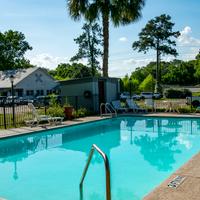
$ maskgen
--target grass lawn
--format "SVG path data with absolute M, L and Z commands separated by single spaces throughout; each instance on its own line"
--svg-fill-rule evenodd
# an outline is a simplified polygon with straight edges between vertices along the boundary
M 28 120 L 33 118 L 32 114 L 29 110 L 28 112 L 24 112 L 15 114 L 15 117 L 16 127 L 20 127 L 25 125 L 25 120 Z M 6 127 L 9 128 L 14 128 L 13 123 L 13 117 L 11 111 L 10 113 L 6 113 Z M 0 129 L 4 129 L 4 115 L 2 114 L 0 114 Z M 40 108 L 39 110 L 38 108 L 38 112 L 40 115 L 44 115 L 45 113 L 45 112 L 44 108 Z

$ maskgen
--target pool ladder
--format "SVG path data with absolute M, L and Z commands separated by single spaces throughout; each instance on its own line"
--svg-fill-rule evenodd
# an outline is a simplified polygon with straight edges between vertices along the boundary
M 103 159 L 105 168 L 106 180 L 106 200 L 111 200 L 111 191 L 110 176 L 110 172 L 109 161 L 106 154 L 100 149 L 97 145 L 93 144 L 91 149 L 89 155 L 86 165 L 83 172 L 79 186 L 80 192 L 80 199 L 83 200 L 83 185 L 84 179 L 87 173 L 88 169 L 89 166 L 93 155 L 95 150 L 100 154 Z
M 111 117 L 115 116 L 116 117 L 117 116 L 117 112 L 113 106 L 109 103 L 101 103 L 100 106 L 100 114 L 101 118 L 103 116 L 113 116 Z M 105 108 L 105 113 L 103 113 L 103 108 Z

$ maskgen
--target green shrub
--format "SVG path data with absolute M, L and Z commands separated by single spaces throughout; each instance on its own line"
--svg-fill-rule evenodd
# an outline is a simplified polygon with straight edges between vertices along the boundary
M 80 117 L 84 117 L 90 115 L 91 115 L 91 111 L 90 113 L 86 108 L 81 108 L 76 111 L 74 111 L 73 115 L 79 118 Z
M 61 105 L 55 104 L 54 105 L 48 108 L 47 110 L 47 114 L 53 117 L 64 117 L 64 111 L 63 107 L 59 106 Z
M 45 115 L 45 108 L 38 108 L 37 111 L 39 115 Z
M 186 89 L 183 90 L 169 89 L 167 90 L 166 90 L 164 94 L 166 98 L 186 98 L 187 96 L 191 96 L 191 94 L 192 94 L 190 90 Z
M 188 107 L 181 107 L 183 108 L 178 108 L 178 111 L 181 113 L 190 113 L 191 111 L 192 110 Z
M 164 108 L 156 108 L 156 112 L 165 112 L 166 109 Z
M 183 97 L 185 98 L 189 96 L 192 96 L 192 92 L 191 91 L 187 89 L 183 89 Z
M 192 95 L 195 96 L 200 96 L 200 92 L 193 92 Z

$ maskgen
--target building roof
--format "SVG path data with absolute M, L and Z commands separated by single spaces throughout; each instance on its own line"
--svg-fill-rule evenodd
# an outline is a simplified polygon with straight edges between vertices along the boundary
M 40 69 L 42 68 L 34 67 L 32 68 L 22 69 L 10 70 L 0 71 L 0 89 L 6 88 L 10 88 L 11 87 L 11 83 L 9 78 L 12 74 L 15 78 L 14 79 L 14 86 L 15 86 L 24 79 L 35 71 L 39 69 Z
M 74 79 L 64 80 L 58 81 L 60 85 L 76 84 L 84 83 L 89 82 L 95 82 L 101 80 L 108 81 L 112 81 L 110 82 L 114 81 L 115 82 L 119 80 L 119 78 L 107 77 L 109 78 L 101 77 L 89 77 L 87 78 L 82 78 Z

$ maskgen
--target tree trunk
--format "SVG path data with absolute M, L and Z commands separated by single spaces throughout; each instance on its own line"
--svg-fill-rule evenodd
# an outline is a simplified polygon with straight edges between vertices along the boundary
M 104 47 L 103 52 L 103 77 L 108 77 L 108 65 L 109 49 L 109 12 L 104 12 L 103 14 L 102 12 L 103 32 L 103 49 Z
M 93 40 L 93 34 L 91 37 L 90 32 L 88 32 L 88 40 L 89 46 L 90 60 L 92 73 L 92 77 L 96 76 L 95 75 L 95 71 L 94 56 L 94 46 L 93 42 L 90 41 Z

